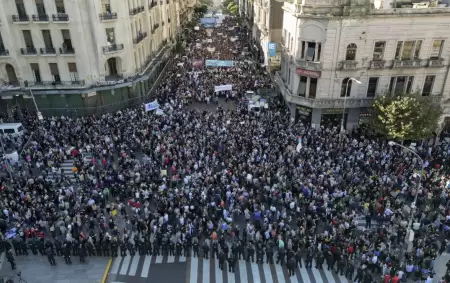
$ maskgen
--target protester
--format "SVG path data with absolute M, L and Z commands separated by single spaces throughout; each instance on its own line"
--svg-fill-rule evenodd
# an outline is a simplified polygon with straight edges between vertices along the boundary
M 304 258 L 306 268 L 326 268 L 359 282 L 381 281 L 385 278 L 413 277 L 424 280 L 433 277 L 433 263 L 449 235 L 450 212 L 448 205 L 450 196 L 449 145 L 424 145 L 414 147 L 424 161 L 422 176 L 420 161 L 410 153 L 388 145 L 387 141 L 365 137 L 357 131 L 341 134 L 337 128 L 312 127 L 291 121 L 290 114 L 281 101 L 273 100 L 267 113 L 255 115 L 244 109 L 226 110 L 219 106 L 216 111 L 196 110 L 185 106 L 192 102 L 208 102 L 214 98 L 214 85 L 232 84 L 238 102 L 247 90 L 256 91 L 271 85 L 268 74 L 248 57 L 230 54 L 231 47 L 200 29 L 189 32 L 186 44 L 191 51 L 198 40 L 210 38 L 219 55 L 210 58 L 245 60 L 234 67 L 206 67 L 199 69 L 192 67 L 192 60 L 207 54 L 197 51 L 177 58 L 157 93 L 163 115 L 153 111 L 145 112 L 143 107 L 128 109 L 95 117 L 51 117 L 36 125 L 33 142 L 23 152 L 26 161 L 21 169 L 16 168 L 13 183 L 3 180 L 0 200 L 2 219 L 3 248 L 22 256 L 30 248 L 36 257 L 38 251 L 54 265 L 53 255 L 63 256 L 67 265 L 71 264 L 71 256 L 79 256 L 82 263 L 89 256 L 120 256 L 139 254 L 165 255 L 169 254 L 201 256 L 206 258 L 218 256 L 221 269 L 227 262 L 229 272 L 234 272 L 237 259 L 253 260 L 256 254 L 257 264 L 273 264 L 273 257 L 293 275 Z M 414 240 L 404 254 L 405 262 L 400 261 L 408 220 L 413 218 Z M 226 17 L 218 31 L 227 36 L 235 35 L 239 19 Z M 233 45 L 239 52 L 243 46 L 245 31 L 237 31 L 239 45 Z M 73 160 L 73 168 L 69 173 L 60 167 L 66 160 Z M 407 208 L 416 195 L 417 199 L 415 212 Z

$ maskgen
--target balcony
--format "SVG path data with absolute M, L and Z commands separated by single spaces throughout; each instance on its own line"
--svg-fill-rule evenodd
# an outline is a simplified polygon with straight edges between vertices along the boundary
M 22 55 L 37 55 L 37 51 L 36 48 L 32 47 L 29 47 L 25 48 L 21 48 L 20 50 Z
M 36 15 L 32 15 L 33 22 L 38 22 L 45 23 L 49 22 L 49 16 L 46 14 L 40 14 Z
M 61 47 L 63 48 L 59 48 L 60 54 L 61 55 L 74 55 L 75 53 L 75 52 L 74 48 Z
M 7 49 L 1 48 L 0 49 L 0 57 L 8 57 L 9 55 L 9 51 Z
M 30 20 L 28 15 L 13 15 L 12 18 L 13 22 L 16 23 L 28 23 Z
M 143 32 L 139 34 L 138 35 L 134 40 L 133 38 L 133 42 L 135 45 L 138 44 L 144 40 L 147 36 L 147 32 Z
M 171 19 L 168 19 L 167 22 L 170 23 L 171 23 Z
M 338 68 L 342 70 L 356 70 L 357 66 L 358 63 L 356 61 L 352 60 L 345 60 L 338 63 Z
M 311 61 L 307 61 L 303 59 L 296 59 L 295 62 L 297 67 L 308 70 L 317 71 L 321 71 L 322 69 L 322 62 Z
M 157 1 L 155 0 L 154 1 L 153 0 L 149 6 L 149 10 L 152 8 L 157 6 Z
M 145 10 L 143 6 L 139 6 L 141 7 L 134 8 L 130 10 L 129 15 L 132 16 L 136 15 L 144 11 Z
M 102 47 L 104 55 L 105 54 L 112 53 L 122 51 L 124 49 L 124 45 L 122 44 L 110 44 L 112 45 Z
M 117 18 L 117 13 L 102 13 L 100 14 L 99 15 L 100 21 L 109 21 L 116 20 Z
M 164 20 L 161 24 L 161 25 L 163 28 L 165 24 Z
M 43 55 L 56 55 L 56 49 L 53 47 L 47 47 L 45 48 L 40 48 L 40 54 Z
M 439 58 L 435 59 L 430 59 L 428 63 L 428 67 L 443 67 L 444 65 L 444 59 L 442 58 Z
M 169 5 L 170 4 L 170 0 L 166 0 L 166 4 Z
M 385 60 L 372 60 L 371 63 L 370 68 L 373 69 L 380 69 L 385 68 L 386 62 Z
M 84 87 L 85 85 L 85 81 L 83 80 L 77 80 L 75 81 L 26 81 L 24 82 L 26 87 L 35 88 L 41 88 L 58 87 L 62 88 L 71 87 Z
M 345 108 L 350 108 L 371 107 L 373 102 L 373 98 L 361 98 L 347 97 L 346 99 L 342 98 L 332 98 L 318 99 L 314 99 L 293 95 L 286 87 L 283 81 L 278 72 L 276 72 L 275 81 L 279 87 L 285 100 L 290 103 L 306 106 L 312 108 L 339 108 L 343 109 L 345 103 Z
M 57 23 L 58 22 L 67 22 L 69 21 L 69 17 L 68 14 L 63 13 L 59 13 L 57 14 L 53 14 L 52 16 L 53 22 Z
M 162 6 L 164 4 L 164 0 L 160 0 L 160 5 Z
M 413 60 L 394 60 L 393 66 L 391 67 L 396 68 L 418 68 L 422 67 L 422 60 L 420 59 L 415 59 Z

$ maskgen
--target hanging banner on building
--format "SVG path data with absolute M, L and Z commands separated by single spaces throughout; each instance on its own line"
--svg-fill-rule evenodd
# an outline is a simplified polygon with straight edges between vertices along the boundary
M 216 51 L 215 50 L 215 47 L 207 47 L 207 51 L 212 52 Z
M 269 57 L 275 57 L 276 55 L 276 42 L 269 42 L 268 45 Z
M 195 68 L 199 68 L 203 67 L 203 60 L 201 59 L 192 59 L 192 66 Z
M 231 91 L 232 89 L 232 85 L 217 85 L 219 86 L 215 86 L 215 92 L 226 91 Z
M 205 66 L 222 67 L 233 67 L 234 65 L 234 61 L 228 60 L 207 60 L 209 59 L 205 60 Z
M 146 112 L 154 110 L 159 108 L 159 104 L 157 100 L 153 100 L 155 101 L 145 104 L 144 107 Z
M 320 78 L 321 74 L 321 72 L 308 70 L 303 69 L 299 68 L 296 68 L 296 74 L 300 76 L 310 77 L 315 78 Z

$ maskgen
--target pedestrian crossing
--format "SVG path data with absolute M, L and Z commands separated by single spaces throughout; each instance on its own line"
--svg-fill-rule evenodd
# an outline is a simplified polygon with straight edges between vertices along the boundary
M 219 267 L 219 261 L 215 258 L 206 259 L 200 257 L 163 256 L 141 256 L 137 255 L 133 256 L 127 255 L 128 256 L 115 258 L 113 263 L 109 271 L 109 276 L 120 276 L 120 278 L 125 278 L 123 276 L 142 278 L 152 278 L 152 272 L 162 264 L 186 263 L 186 282 L 195 283 L 207 283 L 211 282 L 222 283 L 313 283 L 347 283 L 351 282 L 346 277 L 326 269 L 326 264 L 323 265 L 323 269 L 316 269 L 313 261 L 313 268 L 297 267 L 293 276 L 289 276 L 287 268 L 278 264 L 260 264 L 239 260 L 236 264 L 234 273 L 228 272 L 228 263 L 225 263 L 222 271 Z
M 356 222 L 357 221 L 356 225 L 357 229 L 361 230 L 366 229 L 366 219 L 364 215 L 362 215 L 355 218 Z M 378 227 L 379 225 L 378 221 L 377 221 L 374 219 L 372 219 L 371 224 L 371 228 L 369 229 L 374 229 Z
M 63 171 L 63 174 L 73 183 L 77 181 L 73 173 L 72 172 L 73 164 L 73 160 L 71 159 L 67 159 L 62 162 L 60 166 L 60 167 Z M 60 173 L 58 173 L 54 174 L 50 168 L 49 173 L 47 179 L 53 181 L 51 182 L 55 182 L 58 176 L 60 176 Z

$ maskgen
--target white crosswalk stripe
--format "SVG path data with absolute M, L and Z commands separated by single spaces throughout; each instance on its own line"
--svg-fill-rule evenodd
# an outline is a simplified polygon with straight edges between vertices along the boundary
M 205 259 L 197 257 L 192 257 L 188 258 L 175 256 L 138 256 L 140 255 L 128 256 L 115 258 L 113 263 L 109 272 L 110 275 L 115 275 L 146 278 L 152 277 L 152 270 L 161 264 L 168 264 L 184 262 L 187 260 L 187 269 L 189 282 L 194 283 L 222 282 L 243 283 L 295 283 L 300 282 L 307 283 L 311 282 L 322 283 L 346 283 L 350 282 L 347 278 L 328 270 L 325 264 L 323 269 L 316 269 L 314 261 L 313 268 L 297 267 L 294 276 L 289 276 L 286 267 L 278 264 L 273 265 L 250 263 L 243 260 L 239 260 L 235 267 L 235 273 L 228 272 L 228 265 L 226 262 L 222 271 L 219 267 L 219 261 L 215 258 Z
M 76 179 L 73 173 L 72 172 L 73 164 L 73 160 L 71 159 L 67 159 L 60 166 L 63 171 L 64 175 L 73 183 L 76 182 Z M 55 181 L 57 177 L 53 175 L 50 168 L 49 173 L 49 174 L 47 178 L 49 180 Z
M 366 219 L 364 215 L 362 215 L 357 217 L 356 218 L 357 223 L 356 225 L 357 229 L 364 230 L 366 226 Z M 371 229 L 377 228 L 379 225 L 372 217 L 371 225 Z

